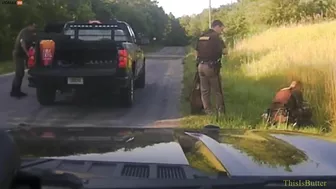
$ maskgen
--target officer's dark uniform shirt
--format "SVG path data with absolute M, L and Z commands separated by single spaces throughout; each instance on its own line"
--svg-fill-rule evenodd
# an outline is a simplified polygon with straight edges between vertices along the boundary
M 226 47 L 223 41 L 220 37 L 218 33 L 211 29 L 210 29 L 202 35 L 200 37 L 197 43 L 196 48 L 196 49 L 198 53 L 198 59 L 201 61 L 216 61 L 220 59 L 221 59 L 223 53 L 223 49 L 226 48 Z
M 21 30 L 16 39 L 14 46 L 14 55 L 20 57 L 26 57 L 26 54 L 24 50 L 22 49 L 20 41 L 22 39 L 28 47 L 26 47 L 27 49 L 32 41 L 33 33 L 33 32 L 28 30 L 28 28 L 25 28 Z

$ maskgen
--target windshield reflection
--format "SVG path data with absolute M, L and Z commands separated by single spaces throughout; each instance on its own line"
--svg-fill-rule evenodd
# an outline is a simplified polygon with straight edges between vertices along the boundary
M 205 173 L 213 175 L 287 175 L 310 174 L 312 169 L 314 169 L 314 174 L 333 174 L 334 169 L 327 165 L 331 164 L 333 155 L 329 157 L 323 155 L 315 156 L 319 151 L 328 149 L 316 149 L 317 146 L 308 148 L 312 143 L 329 148 L 334 144 L 326 144 L 322 140 L 320 143 L 298 135 L 281 135 L 268 132 L 240 130 L 208 130 L 188 131 L 181 129 L 127 129 L 87 128 L 83 129 L 47 128 L 35 128 L 25 130 L 13 131 L 12 134 L 20 149 L 22 157 L 38 157 L 61 159 L 96 161 L 149 163 L 189 165 L 194 168 Z M 326 162 L 319 166 L 318 162 Z M 192 136 L 189 132 L 193 132 Z
M 241 135 L 222 135 L 220 138 L 220 142 L 232 145 L 236 149 L 237 149 L 251 157 L 255 163 L 266 166 L 274 168 L 279 167 L 284 167 L 285 171 L 291 172 L 291 166 L 299 164 L 308 160 L 307 155 L 302 151 L 293 146 L 288 143 L 274 137 L 266 133 L 260 132 L 255 132 L 247 131 Z

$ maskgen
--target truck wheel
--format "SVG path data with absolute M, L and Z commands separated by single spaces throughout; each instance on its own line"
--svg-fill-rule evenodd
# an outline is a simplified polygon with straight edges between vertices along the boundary
M 146 74 L 145 63 L 144 65 L 141 72 L 139 77 L 136 81 L 135 86 L 136 84 L 136 88 L 145 88 L 146 78 Z
M 56 89 L 49 88 L 45 87 L 39 87 L 37 88 L 36 89 L 37 99 L 40 104 L 43 105 L 52 105 L 55 101 L 56 93 Z
M 129 85 L 125 88 L 121 88 L 120 91 L 121 105 L 124 107 L 131 107 L 133 105 L 134 99 L 134 81 L 135 80 L 131 79 Z

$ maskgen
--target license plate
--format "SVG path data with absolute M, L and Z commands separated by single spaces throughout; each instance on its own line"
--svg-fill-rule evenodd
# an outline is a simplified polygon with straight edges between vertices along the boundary
M 68 84 L 73 85 L 83 85 L 84 83 L 84 82 L 83 78 L 79 77 L 69 77 L 68 80 Z

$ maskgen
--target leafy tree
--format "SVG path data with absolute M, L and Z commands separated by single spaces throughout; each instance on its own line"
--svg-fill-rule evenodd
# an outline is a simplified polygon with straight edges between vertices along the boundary
M 137 34 L 141 34 L 143 36 L 147 36 L 151 39 L 155 38 L 160 43 L 172 45 L 186 45 L 187 39 L 183 29 L 177 19 L 166 14 L 156 1 L 146 0 L 70 0 L 31 0 L 29 1 L 25 1 L 23 6 L 1 5 L 0 8 L 0 25 L 0 59 L 7 59 L 11 58 L 11 53 L 16 35 L 28 22 L 33 21 L 37 23 L 39 27 L 43 27 L 46 23 L 58 21 L 83 20 L 95 19 L 102 20 L 106 20 L 114 18 L 128 22 L 133 28 Z M 171 24 L 172 28 L 169 32 L 165 32 L 169 24 Z
M 233 44 L 235 40 L 240 39 L 256 32 L 259 32 L 271 26 L 307 22 L 317 22 L 329 19 L 336 19 L 336 0 L 240 0 L 235 3 L 224 5 L 217 9 L 212 9 L 212 19 L 219 19 L 223 21 L 227 27 L 228 31 L 224 36 L 229 43 Z M 186 16 L 179 18 L 181 24 L 184 28 L 188 36 L 194 39 L 200 35 L 208 26 L 208 10 L 204 9 L 202 13 L 192 16 Z

